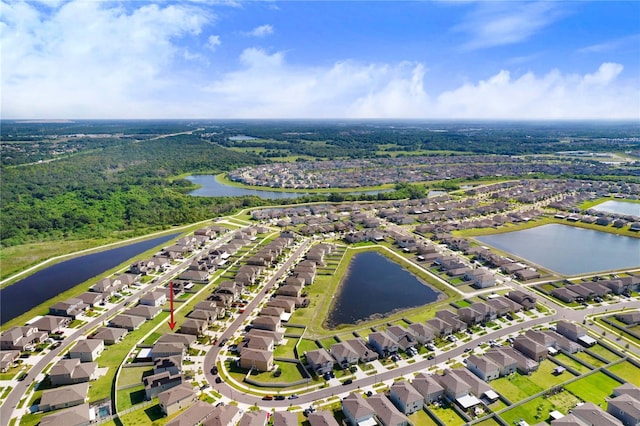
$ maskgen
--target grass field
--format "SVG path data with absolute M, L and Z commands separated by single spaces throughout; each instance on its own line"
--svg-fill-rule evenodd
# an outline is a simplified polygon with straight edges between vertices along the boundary
M 568 371 L 558 375 L 554 375 L 553 370 L 558 366 L 550 360 L 545 360 L 540 363 L 537 371 L 528 376 L 528 379 L 543 389 L 551 387 L 567 381 L 576 376 Z
M 428 426 L 439 426 L 424 410 L 420 410 L 408 416 L 410 421 L 413 425 Z
M 597 372 L 567 385 L 566 389 L 584 401 L 592 402 L 597 405 L 601 403 L 605 402 L 605 398 L 611 395 L 614 388 L 620 386 L 620 383 L 601 372 Z
M 448 426 L 452 426 L 463 425 L 466 421 L 461 417 L 451 408 L 447 408 L 431 406 L 430 408 L 433 413 L 442 421 Z
M 180 414 L 176 413 L 169 417 L 164 417 L 159 405 L 157 404 L 136 410 L 121 416 L 120 419 L 123 425 L 132 426 L 161 426 Z
M 603 346 L 602 346 L 598 344 L 588 349 L 592 352 L 612 362 L 617 360 L 621 358 L 620 357 Z
M 636 386 L 640 386 L 640 370 L 634 365 L 627 361 L 625 361 L 607 368 L 611 372 L 624 379 L 631 383 L 635 384 Z
M 564 391 L 546 398 L 539 397 L 502 413 L 500 417 L 509 424 L 513 424 L 521 419 L 532 425 L 542 421 L 546 421 L 549 417 L 549 413 L 555 409 L 565 414 L 581 400 L 569 392 Z
M 119 375 L 118 380 L 117 387 L 121 387 L 138 383 L 141 383 L 144 372 L 153 371 L 152 367 L 146 366 L 144 367 L 140 367 L 122 368 Z
M 143 385 L 142 385 L 131 388 L 125 390 L 117 391 L 117 411 L 120 412 L 132 407 L 145 401 L 145 389 Z
M 564 354 L 557 354 L 559 355 L 555 355 L 555 358 L 562 363 L 572 368 L 573 368 L 581 374 L 589 372 L 590 370 L 589 368 L 567 356 Z
M 530 396 L 542 391 L 544 388 L 531 381 L 528 377 L 517 373 L 515 374 L 497 379 L 490 382 L 490 385 L 497 391 L 513 403 L 517 402 Z
M 580 359 L 597 368 L 606 364 L 598 359 L 584 352 L 579 352 L 575 354 L 575 356 Z

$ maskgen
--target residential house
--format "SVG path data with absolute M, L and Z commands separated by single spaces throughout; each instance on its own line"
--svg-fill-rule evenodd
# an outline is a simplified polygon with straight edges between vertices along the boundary
M 458 309 L 457 313 L 459 318 L 469 326 L 480 323 L 485 319 L 483 314 L 475 310 L 470 307 L 464 307 L 459 309 Z
M 51 315 L 64 316 L 74 319 L 90 306 L 86 304 L 81 300 L 76 298 L 71 298 L 64 301 L 58 302 L 48 308 Z
M 281 321 L 279 317 L 267 316 L 259 316 L 254 319 L 252 323 L 251 323 L 254 328 L 272 331 L 277 331 L 281 325 Z
M 89 385 L 88 381 L 83 383 L 80 383 L 56 388 L 43 391 L 39 407 L 40 410 L 45 412 L 80 405 L 85 403 L 87 399 Z
M 576 301 L 580 296 L 580 295 L 569 289 L 565 287 L 555 288 L 555 289 L 551 290 L 550 294 L 554 297 L 566 303 L 571 303 Z
M 147 293 L 140 297 L 139 303 L 142 305 L 157 307 L 163 306 L 167 302 L 167 297 L 166 293 L 159 291 L 152 291 Z
M 334 361 L 330 354 L 323 348 L 319 349 L 305 352 L 306 360 L 310 367 L 316 374 L 321 375 L 333 371 Z
M 336 361 L 342 368 L 346 368 L 347 366 L 357 364 L 359 361 L 359 355 L 357 351 L 347 342 L 341 342 L 331 346 L 330 353 Z
M 611 415 L 595 404 L 590 402 L 588 402 L 575 407 L 569 412 L 584 422 L 588 425 L 607 426 L 622 426 L 622 422 Z
M 239 409 L 234 405 L 229 404 L 217 407 L 215 407 L 209 403 L 202 401 L 196 401 L 192 406 L 188 408 L 165 425 L 168 426 L 192 426 L 201 424 L 205 426 L 222 426 L 235 425 L 239 418 Z
M 469 394 L 471 388 L 465 381 L 460 378 L 450 370 L 445 370 L 443 375 L 439 375 L 435 376 L 436 380 L 437 380 L 444 390 L 444 395 L 452 401 L 455 401 L 459 398 L 461 398 Z
M 129 331 L 133 331 L 139 328 L 146 320 L 145 317 L 120 314 L 110 320 L 109 327 L 123 328 Z
M 122 282 L 118 279 L 104 278 L 100 280 L 90 288 L 91 291 L 104 294 L 105 295 L 105 299 L 109 297 L 118 290 L 119 286 Z
M 55 386 L 66 385 L 91 381 L 97 379 L 97 372 L 98 364 L 95 362 L 91 362 L 81 363 L 80 359 L 62 359 L 52 367 L 48 374 L 52 385 Z
M 129 309 L 124 312 L 125 315 L 141 317 L 147 320 L 150 320 L 154 318 L 162 312 L 162 308 L 160 307 L 144 305 L 139 305 Z
M 311 426 L 341 426 L 335 419 L 332 412 L 327 410 L 320 410 L 309 414 L 307 420 Z M 274 425 L 272 426 L 277 426 L 274 419 Z
M 537 301 L 535 297 L 523 292 L 523 291 L 518 290 L 508 292 L 506 297 L 521 305 L 524 309 L 528 310 L 534 308 L 535 308 Z
M 14 326 L 3 333 L 0 337 L 0 349 L 5 350 L 18 350 L 23 351 L 28 348 L 43 342 L 47 338 L 48 334 L 43 331 L 39 331 L 35 326 Z
M 397 352 L 399 348 L 397 342 L 391 338 L 388 334 L 383 331 L 379 331 L 371 333 L 368 337 L 369 344 L 380 356 L 385 357 L 389 355 Z
M 290 299 L 285 299 L 280 297 L 276 297 L 276 298 L 267 302 L 266 307 L 278 307 L 283 308 L 285 312 L 289 313 L 293 313 L 295 309 L 295 301 L 294 301 Z
M 287 411 L 275 411 L 272 415 L 273 426 L 298 426 L 298 414 L 293 412 Z M 335 420 L 334 418 L 335 426 L 339 426 Z M 313 426 L 310 419 L 308 419 L 312 426 Z
M 71 322 L 71 318 L 59 316 L 46 315 L 41 317 L 37 320 L 30 324 L 31 327 L 35 327 L 40 331 L 51 333 L 55 333 L 59 331 L 63 328 L 68 326 Z
M 508 356 L 516 361 L 517 365 L 517 370 L 522 374 L 529 374 L 537 370 L 539 365 L 538 362 L 526 356 L 512 347 L 508 346 L 502 346 L 494 350 L 500 352 Z
M 377 394 L 370 397 L 366 400 L 373 409 L 374 410 L 379 421 L 384 426 L 407 426 L 410 424 L 408 419 L 387 397 L 382 394 Z
M 72 426 L 89 426 L 93 420 L 92 410 L 90 410 L 88 403 L 85 403 L 66 409 L 54 412 L 54 413 L 44 416 L 40 419 L 39 426 L 57 426 L 61 425 Z
M 115 344 L 119 342 L 127 335 L 128 331 L 124 329 L 105 327 L 101 327 L 96 330 L 96 332 L 89 338 L 94 339 L 98 339 L 103 341 L 105 345 L 110 345 Z
M 190 406 L 196 401 L 198 400 L 197 395 L 192 385 L 188 383 L 182 383 L 182 384 L 166 390 L 158 394 L 158 400 L 161 411 L 167 416 L 169 416 Z
M 196 341 L 196 337 L 192 335 L 177 333 L 168 333 L 162 335 L 157 341 L 156 343 L 178 343 L 182 345 L 187 348 L 192 346 L 191 345 Z
M 375 411 L 359 392 L 352 392 L 342 400 L 342 410 L 347 422 L 350 426 L 357 426 L 363 424 L 375 424 Z
M 540 362 L 546 358 L 548 352 L 547 347 L 535 341 L 528 337 L 520 335 L 515 338 L 513 344 L 513 348 L 522 353 L 528 357 L 538 362 Z
M 164 358 L 176 356 L 181 356 L 181 357 L 186 355 L 186 349 L 185 345 L 179 342 L 157 342 L 152 346 L 151 356 L 154 361 L 160 358 Z
M 389 397 L 395 406 L 404 414 L 409 415 L 417 411 L 422 410 L 424 403 L 423 397 L 410 383 L 405 380 L 395 382 L 390 386 L 389 393 Z
M 203 283 L 208 284 L 210 277 L 210 272 L 206 271 L 196 270 L 184 270 L 177 278 L 181 280 L 191 281 L 197 283 Z
M 424 324 L 420 323 L 413 323 L 407 326 L 409 331 L 416 339 L 420 344 L 425 344 L 434 340 L 434 330 L 428 326 Z
M 176 375 L 182 373 L 182 367 L 183 355 L 174 355 L 174 356 L 162 358 L 156 358 L 153 362 L 153 374 L 158 374 L 166 371 L 170 373 L 170 375 Z
M 273 369 L 273 363 L 274 359 L 272 351 L 246 348 L 241 352 L 239 363 L 240 368 L 251 370 L 249 369 L 260 371 L 269 371 Z
M 622 394 L 608 401 L 607 412 L 622 422 L 623 425 L 628 426 L 640 426 L 640 400 L 639 400 L 628 394 Z
M 435 313 L 436 318 L 441 320 L 451 325 L 451 332 L 458 332 L 466 330 L 466 324 L 460 320 L 456 313 L 448 310 L 440 310 Z
M 420 393 L 423 398 L 424 404 L 430 404 L 435 401 L 439 400 L 444 394 L 444 389 L 436 379 L 435 381 L 434 376 L 423 373 L 418 373 L 412 382 L 412 386 Z
M 255 411 L 246 411 L 241 417 L 238 423 L 238 426 L 266 426 L 270 414 L 265 411 L 261 410 Z
M 104 296 L 102 293 L 90 292 L 86 292 L 75 297 L 80 300 L 89 307 L 93 307 L 100 304 L 104 300 Z
M 434 330 L 434 334 L 438 337 L 449 335 L 452 333 L 452 325 L 446 322 L 439 318 L 432 318 L 428 320 L 427 319 L 426 324 Z
M 475 374 L 479 377 L 485 381 L 489 381 L 500 377 L 500 366 L 487 357 L 481 357 L 474 354 L 469 356 L 466 360 L 466 367 Z
M 618 320 L 626 324 L 631 326 L 640 324 L 640 311 L 633 311 L 631 312 L 625 312 L 616 314 L 615 317 Z
M 181 333 L 194 335 L 198 336 L 203 335 L 205 331 L 208 327 L 208 323 L 206 321 L 190 318 L 185 320 L 180 329 Z
M 276 295 L 288 296 L 293 297 L 300 297 L 300 296 L 302 292 L 302 286 L 286 285 L 284 285 L 279 287 L 276 291 Z
M 104 342 L 99 339 L 85 339 L 77 342 L 75 346 L 69 351 L 69 357 L 72 359 L 79 359 L 83 362 L 91 362 L 96 360 L 100 355 L 104 349 Z
M 635 399 L 640 400 L 640 387 L 633 384 L 627 382 L 613 389 L 613 397 L 626 394 L 634 397 Z
M 411 347 L 415 347 L 418 342 L 412 333 L 406 329 L 400 326 L 395 325 L 387 328 L 386 331 L 387 335 L 397 342 L 398 346 L 404 351 L 405 351 Z
M 525 268 L 527 269 L 522 269 L 515 272 L 515 275 L 518 280 L 523 281 L 528 281 L 534 279 L 540 278 L 541 276 L 540 272 L 537 271 L 529 268 Z
M 574 323 L 564 320 L 559 320 L 556 325 L 556 332 L 574 341 L 578 341 L 582 337 L 586 336 L 586 329 Z
M 285 312 L 283 308 L 273 307 L 265 307 L 257 314 L 260 316 L 273 316 L 279 318 L 283 317 L 282 316 Z
M 144 377 L 143 380 L 143 384 L 145 388 L 145 394 L 147 401 L 152 399 L 162 392 L 180 385 L 184 382 L 184 376 L 181 374 L 172 374 L 168 371 L 163 371 L 163 372 Z
M 482 302 L 475 302 L 470 305 L 470 308 L 481 314 L 482 316 L 481 322 L 484 323 L 493 321 L 497 319 L 497 311 L 490 305 L 486 303 Z
M 20 350 L 11 350 L 9 351 L 0 351 L 0 373 L 4 373 L 16 365 L 16 361 L 20 358 Z
M 499 376 L 506 376 L 513 373 L 517 371 L 518 365 L 517 361 L 513 357 L 501 350 L 497 349 L 490 349 L 484 354 L 484 358 L 489 360 L 493 363 L 498 366 L 499 370 Z

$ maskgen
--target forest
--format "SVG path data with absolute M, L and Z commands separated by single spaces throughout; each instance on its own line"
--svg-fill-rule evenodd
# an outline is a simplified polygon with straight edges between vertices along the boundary
M 302 122 L 258 121 L 217 122 L 211 121 L 84 121 L 72 123 L 1 122 L 2 138 L 0 243 L 5 246 L 37 241 L 102 237 L 118 232 L 139 235 L 174 225 L 186 224 L 232 212 L 244 207 L 294 202 L 419 198 L 427 194 L 425 185 L 399 183 L 394 190 L 373 195 L 336 193 L 311 195 L 296 199 L 266 200 L 256 197 L 193 197 L 186 194 L 194 188 L 189 181 L 177 177 L 195 173 L 216 173 L 271 161 L 257 154 L 226 149 L 231 147 L 273 144 L 273 149 L 317 158 L 354 158 L 380 155 L 380 149 L 410 152 L 416 150 L 439 150 L 480 153 L 540 153 L 571 149 L 625 151 L 638 151 L 640 130 L 637 124 L 604 124 L 597 126 L 570 124 L 542 126 L 507 124 L 420 123 L 408 122 L 384 123 L 375 121 L 338 123 L 319 121 Z M 249 135 L 260 140 L 233 140 L 228 138 L 239 135 Z M 191 133 L 168 137 L 160 136 L 181 132 Z M 453 190 L 458 182 L 446 182 Z

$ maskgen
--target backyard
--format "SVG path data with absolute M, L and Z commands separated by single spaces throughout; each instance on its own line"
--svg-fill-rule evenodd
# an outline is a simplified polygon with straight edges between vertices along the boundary
M 539 397 L 500 414 L 501 418 L 510 424 L 523 420 L 530 424 L 534 424 L 548 420 L 550 411 L 557 410 L 565 414 L 578 403 L 582 401 L 570 392 L 562 391 L 554 395 L 547 397 Z
M 604 373 L 599 371 L 567 385 L 566 389 L 584 401 L 592 402 L 597 405 L 605 402 L 605 399 L 612 394 L 613 389 L 621 385 L 622 384 L 607 375 Z

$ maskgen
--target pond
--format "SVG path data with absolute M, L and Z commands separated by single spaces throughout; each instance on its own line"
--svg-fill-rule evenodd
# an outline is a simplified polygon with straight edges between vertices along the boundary
M 431 288 L 401 266 L 375 251 L 370 251 L 354 255 L 350 262 L 347 274 L 343 277 L 339 287 L 335 302 L 327 320 L 327 324 L 331 329 L 340 324 L 354 324 L 368 320 L 386 316 L 397 311 L 423 305 L 437 301 L 443 294 Z
M 576 275 L 603 271 L 627 269 L 640 267 L 640 239 L 588 229 L 559 224 L 549 224 L 529 229 L 500 234 L 477 237 L 478 241 L 535 263 L 545 268 L 566 275 Z
M 262 198 L 271 199 L 296 198 L 312 194 L 304 192 L 290 192 L 267 190 L 259 190 L 233 186 L 222 183 L 218 180 L 216 175 L 193 175 L 185 178 L 193 183 L 202 186 L 188 194 L 194 196 L 205 196 L 209 197 L 220 196 L 245 196 L 250 195 L 257 196 Z M 357 191 L 350 191 L 349 194 L 374 194 L 391 191 L 389 188 L 385 190 Z M 328 195 L 329 191 L 324 193 Z
M 592 207 L 593 210 L 622 215 L 636 216 L 640 217 L 640 203 L 629 202 L 621 201 L 616 201 L 610 200 Z
M 0 323 L 4 323 L 30 310 L 63 292 L 72 288 L 152 248 L 160 245 L 175 238 L 181 234 L 177 233 L 143 241 L 112 249 L 77 257 L 53 265 L 39 271 L 11 285 L 0 290 Z

